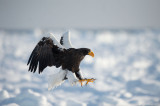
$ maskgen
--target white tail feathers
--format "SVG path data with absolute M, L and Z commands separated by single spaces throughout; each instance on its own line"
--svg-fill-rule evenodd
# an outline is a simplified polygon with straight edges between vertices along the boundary
M 64 70 L 60 69 L 60 71 L 58 73 L 50 75 L 49 77 L 48 84 L 48 90 L 50 90 L 60 85 L 64 82 L 64 79 L 65 77 L 68 78 L 68 82 L 69 81 L 71 85 L 75 85 L 78 81 L 77 77 L 76 77 L 75 73 L 72 72 L 68 70 Z M 80 75 L 82 74 L 80 73 L 79 73 Z
M 48 84 L 48 90 L 52 90 L 51 89 L 56 87 L 60 85 L 64 82 L 64 79 L 67 73 L 67 71 L 60 69 L 60 71 L 58 73 L 50 75 L 49 77 Z

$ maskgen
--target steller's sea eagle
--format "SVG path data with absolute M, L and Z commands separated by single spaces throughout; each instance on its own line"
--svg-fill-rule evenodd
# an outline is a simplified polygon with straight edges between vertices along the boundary
M 80 82 L 82 87 L 82 82 L 86 81 L 86 84 L 88 84 L 88 82 L 94 82 L 95 79 L 92 78 L 90 79 L 83 78 L 79 68 L 80 64 L 80 63 L 86 55 L 90 55 L 90 56 L 94 57 L 94 54 L 90 49 L 86 48 L 78 48 L 80 49 L 73 48 L 71 43 L 70 40 L 69 32 L 67 32 L 62 35 L 62 36 L 59 43 L 55 37 L 52 33 L 51 34 L 50 32 L 48 37 L 43 37 L 38 43 L 32 52 L 29 58 L 27 65 L 29 65 L 29 69 L 28 71 L 35 73 L 38 66 L 39 69 L 38 70 L 39 74 L 43 72 L 44 69 L 48 66 L 55 66 L 56 68 L 61 67 L 60 71 L 57 73 L 50 76 L 48 86 L 48 90 L 50 90 L 55 87 L 61 85 L 64 80 L 68 79 L 71 84 L 75 84 L 78 82 Z

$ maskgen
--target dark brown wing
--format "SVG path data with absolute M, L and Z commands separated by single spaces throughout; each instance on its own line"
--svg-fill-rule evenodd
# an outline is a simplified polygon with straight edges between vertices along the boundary
M 63 52 L 59 47 L 53 44 L 53 40 L 49 37 L 43 37 L 38 43 L 32 52 L 28 61 L 27 66 L 29 63 L 29 70 L 27 71 L 30 71 L 34 73 L 36 71 L 38 64 L 39 66 L 39 73 L 40 73 L 48 66 L 53 66 L 60 67 L 61 65 L 61 59 L 60 57 L 62 56 L 60 56 Z

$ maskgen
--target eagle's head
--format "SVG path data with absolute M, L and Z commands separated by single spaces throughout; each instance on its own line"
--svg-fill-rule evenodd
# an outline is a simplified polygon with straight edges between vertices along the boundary
M 89 55 L 93 57 L 94 57 L 94 54 L 91 49 L 85 48 L 81 48 L 79 49 L 83 55 L 84 56 Z

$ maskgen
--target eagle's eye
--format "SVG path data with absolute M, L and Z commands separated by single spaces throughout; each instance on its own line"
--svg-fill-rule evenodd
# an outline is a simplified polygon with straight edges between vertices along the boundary
M 86 55 L 91 51 L 88 49 L 87 49 L 83 51 L 83 54 Z
M 94 54 L 90 49 L 86 48 L 80 48 L 78 51 L 80 50 L 83 55 L 86 56 L 84 55 L 89 55 L 93 57 L 94 57 Z

